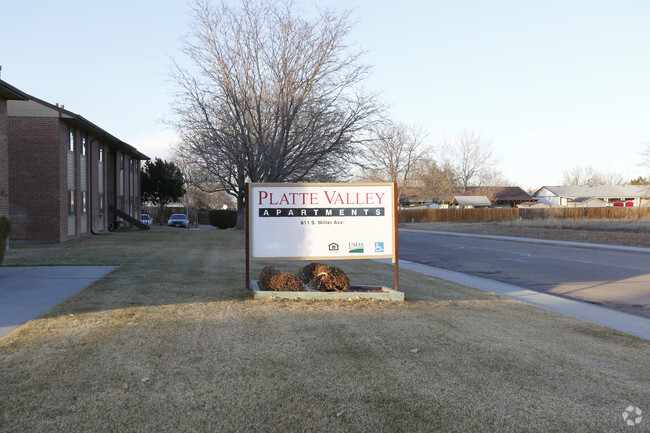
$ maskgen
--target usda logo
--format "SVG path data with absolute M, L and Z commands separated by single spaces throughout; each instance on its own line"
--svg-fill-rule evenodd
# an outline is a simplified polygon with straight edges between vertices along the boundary
M 349 242 L 349 253 L 363 253 L 364 251 L 364 246 L 362 242 Z
M 642 420 L 642 410 L 638 407 L 630 405 L 625 410 L 622 415 L 623 419 L 628 426 L 634 426 L 640 424 Z

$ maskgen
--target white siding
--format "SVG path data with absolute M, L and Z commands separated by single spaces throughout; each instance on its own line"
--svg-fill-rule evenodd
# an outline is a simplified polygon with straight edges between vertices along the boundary
M 533 195 L 534 197 L 539 199 L 541 202 L 557 206 L 561 205 L 561 199 L 557 195 L 545 188 L 543 188 Z
M 75 216 L 68 216 L 68 225 L 67 223 L 68 229 L 68 237 L 72 237 L 76 235 L 76 220 Z
M 80 190 L 83 191 L 87 191 L 88 187 L 87 168 L 87 157 L 81 157 L 80 166 Z
M 104 193 L 104 164 L 101 160 L 99 163 L 98 161 L 98 174 L 97 172 L 98 179 L 97 177 L 98 185 L 98 190 L 100 194 Z
M 75 162 L 75 153 L 68 151 L 67 154 L 67 186 L 68 190 L 76 190 Z
M 27 101 L 18 101 L 8 100 L 7 105 L 8 117 L 18 116 L 23 117 L 59 117 L 59 110 L 42 104 L 38 102 L 29 100 Z M 70 118 L 70 116 L 63 113 L 61 113 L 61 117 L 66 118 Z

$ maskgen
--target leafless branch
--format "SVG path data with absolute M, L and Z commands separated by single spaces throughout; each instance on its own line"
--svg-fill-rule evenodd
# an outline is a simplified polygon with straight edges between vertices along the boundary
M 193 62 L 195 68 L 190 71 L 174 63 L 172 77 L 178 85 L 175 105 L 176 125 L 182 138 L 182 147 L 198 166 L 238 200 L 238 207 L 243 210 L 244 186 L 246 182 L 315 181 L 333 180 L 344 173 L 364 130 L 373 123 L 382 109 L 374 96 L 364 94 L 359 87 L 368 74 L 369 68 L 361 63 L 362 52 L 354 50 L 344 42 L 351 29 L 348 12 L 338 13 L 324 9 L 317 20 L 309 20 L 296 15 L 291 1 L 242 0 L 237 8 L 224 2 L 215 7 L 209 1 L 199 0 L 193 7 L 194 19 L 191 31 L 186 37 L 183 51 Z

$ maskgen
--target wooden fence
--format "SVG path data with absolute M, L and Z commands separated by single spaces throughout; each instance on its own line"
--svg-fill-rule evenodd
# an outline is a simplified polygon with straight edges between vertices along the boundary
M 423 222 L 484 221 L 495 221 L 521 219 L 546 219 L 550 218 L 567 219 L 633 219 L 637 220 L 644 219 L 650 220 L 650 207 L 623 208 L 619 207 L 587 208 L 564 207 L 539 209 L 520 208 L 495 208 L 461 209 L 403 209 L 398 212 L 398 223 Z

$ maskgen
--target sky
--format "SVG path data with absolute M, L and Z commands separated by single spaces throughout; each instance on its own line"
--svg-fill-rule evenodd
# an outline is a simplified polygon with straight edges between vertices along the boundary
M 355 25 L 347 41 L 366 52 L 363 61 L 373 69 L 364 87 L 381 93 L 382 101 L 389 106 L 391 118 L 429 131 L 424 143 L 436 151 L 444 141 L 451 141 L 463 131 L 470 131 L 490 142 L 505 178 L 524 189 L 561 184 L 563 172 L 579 165 L 620 174 L 626 179 L 650 175 L 650 170 L 639 165 L 641 151 L 650 140 L 650 4 L 648 0 L 551 0 L 541 1 L 513 0 L 403 0 L 398 2 L 385 0 L 296 0 L 297 5 L 308 13 L 316 5 L 350 10 Z M 51 103 L 60 103 L 151 157 L 168 158 L 176 136 L 165 120 L 170 118 L 174 87 L 169 77 L 172 57 L 182 64 L 186 61 L 179 48 L 191 22 L 190 3 L 183 0 L 66 0 L 62 1 L 24 0 L 2 3 L 0 33 L 1 79 L 27 93 Z

